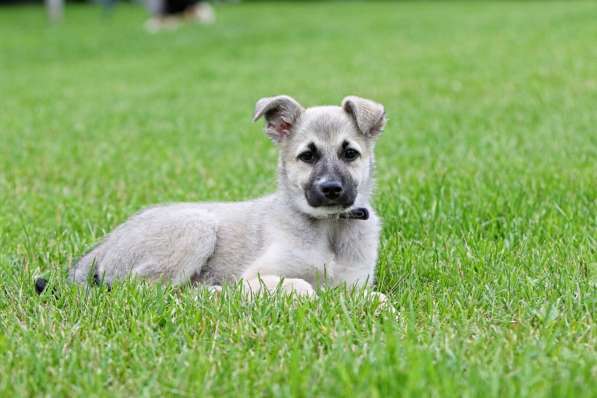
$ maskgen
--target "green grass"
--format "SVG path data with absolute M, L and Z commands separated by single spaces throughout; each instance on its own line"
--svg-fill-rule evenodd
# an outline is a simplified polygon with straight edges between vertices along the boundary
M 218 24 L 209 27 L 191 26 L 154 36 L 143 31 L 144 10 L 120 5 L 109 19 L 92 7 L 68 7 L 64 25 L 47 27 L 42 8 L 1 8 L 0 17 L 0 396 L 345 396 L 588 397 L 596 395 L 597 168 L 597 4 L 590 2 L 388 3 L 267 4 L 218 6 Z M 70 287 L 65 276 L 69 263 L 105 233 L 143 206 L 168 201 L 241 200 L 273 191 L 276 154 L 273 146 L 250 119 L 256 98 L 280 93 L 291 94 L 306 105 L 338 104 L 344 95 L 355 94 L 384 102 L 390 121 L 378 147 L 376 206 L 384 221 L 377 285 L 399 310 L 397 316 L 375 312 L 375 305 L 341 291 L 325 291 L 313 302 L 296 302 L 281 296 L 246 303 L 233 288 L 217 298 L 193 288 L 176 289 L 128 282 L 110 291 Z M 60 294 L 35 295 L 32 279 L 46 273 Z

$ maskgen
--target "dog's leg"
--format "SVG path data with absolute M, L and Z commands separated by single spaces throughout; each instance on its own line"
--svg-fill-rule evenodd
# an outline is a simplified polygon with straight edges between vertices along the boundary
M 109 284 L 118 279 L 123 279 L 130 275 L 151 280 L 159 280 L 179 284 L 189 281 L 192 275 L 199 272 L 214 251 L 216 242 L 216 222 L 208 212 L 196 208 L 173 207 L 169 208 L 154 208 L 135 216 L 120 226 L 78 263 L 71 274 L 71 278 L 77 282 L 85 282 L 93 271 L 98 279 Z
M 158 237 L 149 245 L 155 245 L 150 250 L 154 252 L 143 262 L 133 268 L 132 273 L 137 276 L 154 280 L 167 280 L 176 285 L 189 281 L 193 274 L 197 273 L 214 252 L 216 241 L 216 232 L 215 223 L 210 222 L 209 215 L 197 210 L 194 214 L 183 213 L 178 217 L 172 220 L 173 233 L 169 236 Z M 156 240 L 161 240 L 160 244 L 156 244 Z

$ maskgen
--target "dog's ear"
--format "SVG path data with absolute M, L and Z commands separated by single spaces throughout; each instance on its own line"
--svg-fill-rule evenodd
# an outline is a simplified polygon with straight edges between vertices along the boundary
M 271 137 L 274 141 L 279 142 L 289 135 L 295 123 L 304 110 L 302 106 L 295 100 L 289 96 L 282 95 L 273 97 L 266 97 L 257 101 L 254 114 L 253 121 L 257 121 L 263 115 L 266 121 L 266 134 Z
M 377 137 L 383 130 L 386 123 L 386 119 L 384 107 L 380 104 L 373 101 L 355 96 L 347 96 L 342 101 L 342 108 L 351 115 L 360 131 L 367 137 Z

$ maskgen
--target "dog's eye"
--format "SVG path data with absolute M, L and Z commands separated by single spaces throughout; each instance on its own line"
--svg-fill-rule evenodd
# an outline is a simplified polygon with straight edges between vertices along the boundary
M 298 159 L 303 162 L 311 164 L 315 162 L 316 160 L 316 154 L 312 151 L 305 151 L 298 155 Z
M 343 153 L 343 158 L 347 161 L 352 161 L 357 159 L 360 155 L 360 153 L 356 150 L 351 148 L 347 148 Z

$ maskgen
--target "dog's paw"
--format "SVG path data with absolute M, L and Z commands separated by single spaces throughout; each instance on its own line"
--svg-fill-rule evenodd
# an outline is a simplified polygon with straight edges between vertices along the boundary
M 298 296 L 308 297 L 312 297 L 316 295 L 315 291 L 311 284 L 306 281 L 302 279 L 294 278 L 289 279 L 284 279 L 282 283 L 282 288 L 288 293 L 294 294 Z
M 271 275 L 266 275 L 259 277 L 244 281 L 245 292 L 249 295 L 253 296 L 265 291 L 272 293 L 279 289 L 284 293 L 297 295 L 295 296 L 310 297 L 315 296 L 315 291 L 311 285 L 302 279 L 294 278 L 290 278 L 284 279 L 280 277 Z
M 373 291 L 369 291 L 371 292 L 367 292 L 368 298 L 377 303 L 376 313 L 386 311 L 392 314 L 396 314 L 397 312 L 395 308 L 384 293 Z
M 215 294 L 220 294 L 223 288 L 221 287 L 223 286 L 215 285 L 210 285 L 212 286 L 207 286 L 206 288 L 210 293 Z
M 249 296 L 254 296 L 259 294 L 263 292 L 270 292 L 275 291 L 280 282 L 280 278 L 276 276 L 270 275 L 266 275 L 247 280 L 243 280 L 244 290 L 245 294 Z

